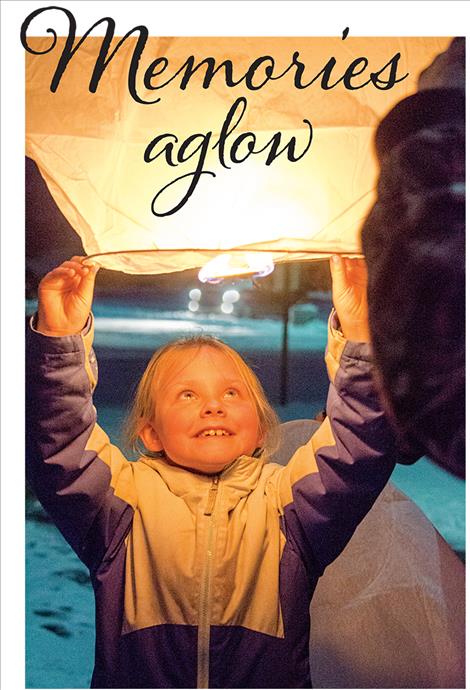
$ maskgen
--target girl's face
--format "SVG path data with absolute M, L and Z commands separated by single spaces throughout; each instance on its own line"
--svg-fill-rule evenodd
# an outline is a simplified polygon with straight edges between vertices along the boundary
M 217 473 L 241 455 L 250 455 L 262 442 L 257 411 L 236 365 L 227 354 L 209 346 L 204 346 L 195 351 L 187 350 L 183 356 L 187 356 L 188 363 L 162 379 L 155 396 L 157 402 L 153 422 L 146 425 L 141 432 L 141 438 L 149 450 L 163 450 L 168 458 L 176 464 L 205 473 Z

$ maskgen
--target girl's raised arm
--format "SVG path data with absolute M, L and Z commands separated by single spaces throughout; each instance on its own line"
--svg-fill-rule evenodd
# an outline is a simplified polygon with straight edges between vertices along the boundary
M 47 274 L 40 283 L 38 315 L 28 331 L 26 341 L 27 371 L 26 418 L 26 469 L 27 477 L 42 504 L 68 541 L 90 570 L 95 570 L 126 536 L 131 524 L 137 500 L 132 463 L 128 462 L 97 424 L 92 395 L 97 379 L 97 363 L 92 349 L 93 320 L 90 314 L 97 266 L 85 266 L 81 257 L 73 257 Z
M 308 443 L 298 449 L 289 462 L 276 477 L 277 485 L 275 489 L 287 532 L 304 556 L 303 561 L 310 564 L 312 577 L 318 577 L 344 548 L 359 523 L 371 507 L 388 480 L 393 469 L 397 454 L 394 436 L 383 410 L 373 380 L 373 367 L 367 317 L 367 274 L 363 260 L 336 258 L 331 259 L 334 311 L 329 320 L 328 348 L 325 356 L 330 382 L 327 404 L 327 417 Z

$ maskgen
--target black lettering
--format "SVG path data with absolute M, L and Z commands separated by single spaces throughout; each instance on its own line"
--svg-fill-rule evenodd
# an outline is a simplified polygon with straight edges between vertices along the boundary
M 21 28 L 21 41 L 25 49 L 32 54 L 44 54 L 53 50 L 57 42 L 57 33 L 50 27 L 47 32 L 53 34 L 53 42 L 46 51 L 35 51 L 28 43 L 26 34 L 32 20 L 44 12 L 52 10 L 58 10 L 64 13 L 69 21 L 69 30 L 67 38 L 50 85 L 51 92 L 55 93 L 67 66 L 73 56 L 78 50 L 90 33 L 103 22 L 107 22 L 107 27 L 89 84 L 89 92 L 95 93 L 105 69 L 120 47 L 129 36 L 138 30 L 139 36 L 131 60 L 128 76 L 128 86 L 130 94 L 137 102 L 144 104 L 157 103 L 160 99 L 152 101 L 145 101 L 141 99 L 136 90 L 136 76 L 140 58 L 148 38 L 148 29 L 144 26 L 137 26 L 130 30 L 121 38 L 108 58 L 109 47 L 114 36 L 115 22 L 111 17 L 105 17 L 97 21 L 84 34 L 74 47 L 76 32 L 76 22 L 73 14 L 65 8 L 55 6 L 51 6 L 33 11 L 24 21 Z
M 173 144 L 170 140 L 158 153 L 154 154 L 152 153 L 157 144 L 164 140 L 166 138 L 172 139 L 176 145 L 178 138 L 174 134 L 166 133 L 157 136 L 146 147 L 144 154 L 144 162 L 151 162 L 155 160 L 164 153 L 167 164 L 171 166 L 175 167 L 179 164 L 172 161 Z
M 245 112 L 247 105 L 247 99 L 244 97 L 239 97 L 232 105 L 228 112 L 221 129 L 220 136 L 217 142 L 213 145 L 212 149 L 218 148 L 219 161 L 224 168 L 230 169 L 230 166 L 225 163 L 225 142 L 228 137 L 237 126 L 241 120 Z M 241 112 L 237 120 L 232 125 L 232 120 L 237 110 L 239 105 L 243 106 Z
M 292 64 L 296 69 L 294 77 L 294 86 L 299 89 L 306 88 L 302 84 L 302 76 L 305 70 L 305 66 L 303 62 L 299 60 L 299 52 L 295 51 L 293 55 Z
M 28 15 L 22 24 L 20 32 L 20 36 L 21 42 L 26 51 L 34 55 L 46 54 L 52 50 L 53 50 L 57 42 L 57 35 L 54 29 L 49 28 L 45 31 L 53 35 L 53 40 L 51 46 L 42 51 L 35 50 L 28 44 L 27 33 L 30 24 L 34 19 L 45 11 L 54 10 L 59 10 L 65 13 L 69 20 L 69 35 L 72 30 L 74 36 L 75 35 L 76 23 L 73 14 L 67 9 L 54 6 L 41 8 L 34 11 Z
M 262 88 L 271 78 L 274 68 L 275 64 L 274 59 L 270 56 L 263 56 L 256 59 L 250 66 L 245 76 L 246 82 L 246 86 L 251 90 L 258 90 Z M 253 79 L 257 70 L 264 62 L 268 62 L 264 69 L 265 73 L 265 78 L 256 87 L 253 83 Z
M 216 67 L 215 66 L 215 59 L 212 57 L 207 57 L 195 66 L 194 67 L 195 56 L 190 56 L 182 67 L 185 67 L 185 72 L 181 82 L 180 88 L 185 91 L 190 79 L 196 71 L 200 69 L 204 64 L 206 67 L 206 72 L 204 77 L 202 86 L 205 89 L 209 88 L 213 78 L 218 71 L 223 68 L 225 69 L 225 82 L 230 88 L 240 82 L 233 82 L 233 65 L 231 60 L 226 60 Z
M 325 90 L 332 88 L 336 85 L 329 86 L 329 80 L 332 70 L 336 64 L 336 60 L 333 56 L 313 79 L 306 83 L 302 83 L 302 78 L 305 68 L 304 63 L 298 60 L 299 53 L 295 52 L 293 55 L 293 63 L 296 67 L 296 72 L 294 78 L 294 84 L 297 89 L 304 89 L 309 87 L 321 77 L 321 88 Z
M 392 57 L 381 69 L 371 73 L 368 80 L 356 85 L 352 81 L 365 71 L 368 65 L 367 57 L 359 57 L 352 61 L 342 76 L 335 81 L 331 82 L 337 61 L 333 56 L 311 80 L 303 82 L 306 65 L 299 59 L 300 52 L 294 50 L 291 63 L 279 74 L 274 74 L 276 60 L 270 55 L 260 56 L 253 61 L 245 74 L 237 80 L 233 76 L 234 67 L 230 58 L 217 65 L 214 57 L 206 57 L 196 64 L 194 55 L 188 57 L 173 75 L 160 84 L 155 84 L 155 79 L 168 69 L 169 62 L 166 57 L 156 57 L 144 72 L 143 83 L 147 90 L 161 89 L 181 75 L 180 89 L 185 91 L 194 73 L 205 67 L 202 83 L 202 89 L 208 89 L 217 73 L 223 70 L 225 83 L 230 88 L 244 82 L 249 90 L 260 90 L 271 80 L 279 80 L 294 69 L 293 84 L 296 89 L 306 89 L 319 80 L 322 90 L 330 90 L 343 82 L 346 89 L 357 90 L 372 82 L 376 89 L 388 90 L 408 77 L 408 73 L 402 76 L 397 76 L 400 53 Z M 39 55 L 49 53 L 57 44 L 57 32 L 49 27 L 46 32 L 52 35 L 52 42 L 43 50 L 36 50 L 28 42 L 27 32 L 34 19 L 45 12 L 57 10 L 65 14 L 69 23 L 69 30 L 50 85 L 50 91 L 56 92 L 69 62 L 92 31 L 104 22 L 108 25 L 89 81 L 89 92 L 95 93 L 106 68 L 124 42 L 137 31 L 138 37 L 130 61 L 128 76 L 129 93 L 135 101 L 141 104 L 154 104 L 162 99 L 145 100 L 138 94 L 136 82 L 139 63 L 148 39 L 148 29 L 142 25 L 136 26 L 119 39 L 114 49 L 109 53 L 114 36 L 115 22 L 111 17 L 104 17 L 93 24 L 76 43 L 76 22 L 73 13 L 62 7 L 50 6 L 37 9 L 27 16 L 22 25 L 20 34 L 23 47 L 32 54 Z M 218 144 L 224 140 L 238 124 L 246 108 L 246 99 L 239 98 L 227 117 Z M 231 121 L 241 101 L 244 105 L 240 116 L 233 125 Z M 229 168 L 224 159 L 224 145 L 219 147 L 219 158 L 222 165 Z M 341 41 L 349 36 L 349 27 L 344 28 Z
M 347 69 L 343 77 L 337 83 L 344 79 L 344 84 L 346 89 L 351 90 L 355 90 L 359 89 L 371 82 L 370 78 L 365 82 L 359 85 L 355 86 L 351 84 L 351 79 L 356 76 L 363 73 L 368 65 L 367 59 L 363 57 L 359 57 L 350 64 Z M 358 71 L 355 67 L 359 67 Z
M 169 63 L 167 57 L 159 57 L 151 63 L 147 68 L 144 75 L 144 86 L 149 90 L 154 90 L 162 87 L 158 85 L 152 85 L 151 80 L 165 71 Z M 159 68 L 160 64 L 163 66 Z
M 271 76 L 272 81 L 277 80 L 285 76 L 293 67 L 297 67 L 297 72 L 300 68 L 302 74 L 305 67 L 303 64 L 298 62 L 299 52 L 295 51 L 293 54 L 291 64 L 280 74 L 275 76 Z M 295 82 L 296 77 L 295 75 L 294 82 Z
M 164 137 L 171 137 L 177 142 L 176 136 L 171 134 L 160 135 L 153 140 L 148 146 L 144 155 L 145 162 L 151 162 L 164 152 L 167 160 L 173 166 L 186 162 L 199 152 L 198 162 L 194 171 L 180 176 L 173 180 L 158 191 L 153 200 L 151 205 L 152 213 L 158 217 L 162 217 L 171 215 L 179 210 L 189 199 L 195 190 L 200 179 L 203 174 L 208 174 L 215 177 L 215 173 L 203 169 L 210 141 L 211 131 L 204 135 L 200 133 L 189 136 L 181 145 L 177 155 L 177 163 L 171 162 L 171 154 L 173 147 L 172 143 L 165 145 L 164 149 L 154 156 L 148 156 L 148 150 Z M 166 211 L 157 211 L 157 203 L 160 197 L 168 188 L 189 177 L 191 179 L 190 184 L 186 192 L 178 204 Z M 200 142 L 193 151 L 188 152 L 189 146 L 198 141 Z M 169 154 L 167 147 L 171 147 Z
M 397 75 L 398 63 L 402 54 L 397 53 L 384 65 L 380 71 L 371 74 L 371 80 L 375 87 L 381 90 L 387 90 L 392 88 L 397 83 L 401 82 L 409 76 L 409 72 L 403 76 L 398 78 Z M 380 75 L 390 66 L 390 70 L 387 81 L 380 79 Z
M 240 163 L 247 159 L 254 151 L 254 149 L 256 142 L 256 135 L 252 132 L 245 132 L 238 136 L 232 145 L 230 149 L 230 158 L 232 162 L 236 163 Z M 237 152 L 241 145 L 247 139 L 247 153 L 243 156 L 237 158 Z
M 306 154 L 309 149 L 313 139 L 313 128 L 309 120 L 305 119 L 302 121 L 307 124 L 309 128 L 309 139 L 307 145 L 303 151 L 296 158 L 295 153 L 296 138 L 294 135 L 282 149 L 278 150 L 281 142 L 281 133 L 277 132 L 269 143 L 272 145 L 265 164 L 268 166 L 282 153 L 287 150 L 287 157 L 289 161 L 294 162 L 298 161 Z
M 331 72 L 336 64 L 336 60 L 333 56 L 321 71 L 317 75 L 312 81 L 312 83 L 322 74 L 321 85 L 321 89 L 328 90 L 334 87 L 337 84 L 329 85 L 329 80 L 331 76 Z
M 205 174 L 216 177 L 215 173 L 208 171 L 200 171 L 198 172 L 193 172 L 182 175 L 169 183 L 159 190 L 152 201 L 151 209 L 153 214 L 158 217 L 163 217 L 172 215 L 182 208 L 192 195 L 198 183 L 201 176 Z M 189 188 L 179 203 L 168 211 L 160 212 L 156 210 L 157 201 L 164 192 L 173 185 L 188 177 L 192 178 Z
M 179 150 L 177 158 L 179 163 L 185 162 L 188 160 L 199 151 L 201 152 L 198 163 L 198 167 L 197 170 L 201 169 L 202 170 L 210 141 L 211 133 L 209 131 L 206 135 L 199 133 L 191 135 L 184 141 Z M 199 140 L 200 140 L 200 144 L 190 153 L 186 156 L 186 151 L 192 143 Z

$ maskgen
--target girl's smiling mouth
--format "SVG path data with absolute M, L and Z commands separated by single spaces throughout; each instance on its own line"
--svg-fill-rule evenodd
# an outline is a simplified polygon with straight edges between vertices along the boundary
M 204 429 L 196 435 L 196 438 L 223 437 L 233 436 L 233 434 L 229 431 L 227 429 L 218 427 L 219 428 L 208 428 Z

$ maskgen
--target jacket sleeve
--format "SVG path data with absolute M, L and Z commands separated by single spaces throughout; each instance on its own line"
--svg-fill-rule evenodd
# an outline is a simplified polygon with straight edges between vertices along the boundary
M 309 570 L 317 576 L 339 555 L 387 482 L 395 464 L 395 447 L 393 434 L 384 416 L 373 384 L 370 345 L 347 341 L 334 323 L 337 319 L 334 311 L 329 321 L 328 344 L 325 358 L 330 380 L 330 387 L 327 402 L 327 417 L 308 443 L 297 450 L 286 467 L 281 469 L 276 479 L 276 495 L 286 535 L 301 553 Z
M 107 557 L 111 557 L 128 532 L 136 505 L 132 463 L 128 462 L 96 423 L 96 411 L 92 402 L 92 394 L 97 378 L 96 360 L 92 349 L 93 325 L 92 317 L 82 336 L 47 337 L 29 327 L 26 338 L 26 475 L 39 500 L 77 554 L 92 571 Z

